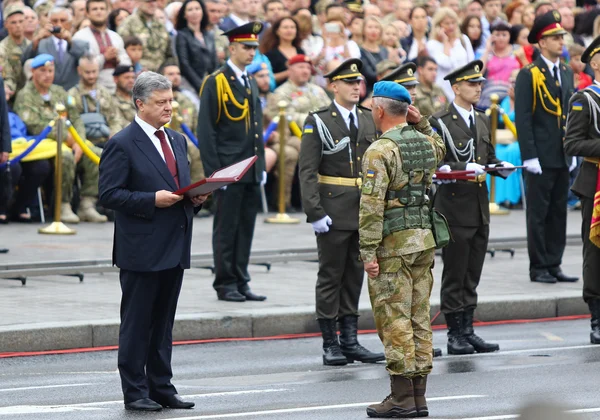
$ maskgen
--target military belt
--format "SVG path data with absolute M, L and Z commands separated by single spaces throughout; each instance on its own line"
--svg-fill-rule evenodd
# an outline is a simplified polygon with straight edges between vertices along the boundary
M 486 181 L 487 174 L 486 173 L 475 176 L 473 179 L 469 179 L 466 181 L 470 182 L 481 183 Z
M 584 160 L 585 161 L 589 163 L 591 163 L 597 166 L 600 162 L 600 160 L 599 158 L 595 158 L 585 157 Z
M 362 178 L 355 178 L 335 177 L 318 174 L 318 182 L 321 184 L 336 185 L 354 187 L 362 187 Z

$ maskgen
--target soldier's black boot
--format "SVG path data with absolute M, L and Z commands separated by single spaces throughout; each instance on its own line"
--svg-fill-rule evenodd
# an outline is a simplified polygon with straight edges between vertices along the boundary
M 428 417 L 429 415 L 427 404 L 425 396 L 427 383 L 427 376 L 417 376 L 412 379 L 413 386 L 414 390 L 414 397 L 417 413 L 417 417 Z
M 323 319 L 318 319 L 319 327 L 320 327 L 323 339 L 323 364 L 331 366 L 342 366 L 347 364 L 348 362 L 346 358 L 342 353 L 339 345 L 335 320 Z
M 382 418 L 412 418 L 417 417 L 417 411 L 416 407 L 412 380 L 402 376 L 394 375 L 390 376 L 391 382 L 391 392 L 381 403 L 370 405 L 367 409 L 367 414 L 369 417 Z
M 350 364 L 356 361 L 367 363 L 374 363 L 385 360 L 385 355 L 382 353 L 373 353 L 358 343 L 357 336 L 358 316 L 346 316 L 339 319 L 340 327 L 340 334 L 339 338 L 341 351 Z
M 490 343 L 485 341 L 474 333 L 473 325 L 474 309 L 468 309 L 464 311 L 463 320 L 463 333 L 466 338 L 468 343 L 472 345 L 476 352 L 483 353 L 499 351 L 500 348 L 498 344 Z
M 590 342 L 593 344 L 600 344 L 600 300 L 596 299 L 592 299 L 588 303 L 591 315 L 591 325 Z
M 448 341 L 447 348 L 448 354 L 455 355 L 473 354 L 475 350 L 463 334 L 462 324 L 463 320 L 463 312 L 457 312 L 455 313 L 449 313 L 445 314 L 445 317 L 448 328 Z

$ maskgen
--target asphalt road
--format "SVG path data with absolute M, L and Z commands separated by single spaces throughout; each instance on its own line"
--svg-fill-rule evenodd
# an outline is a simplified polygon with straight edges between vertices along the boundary
M 368 404 L 382 400 L 389 392 L 389 381 L 383 364 L 373 365 L 354 364 L 339 368 L 321 366 L 320 339 L 310 338 L 293 340 L 236 342 L 179 346 L 174 351 L 174 382 L 180 393 L 197 404 L 194 410 L 164 410 L 159 413 L 146 414 L 126 412 L 123 408 L 115 351 L 5 359 L 0 359 L 0 420 L 39 420 L 176 419 L 194 420 L 227 418 L 341 420 L 366 418 L 365 408 Z M 487 355 L 447 356 L 435 359 L 434 371 L 429 380 L 428 397 L 431 419 L 498 420 L 516 418 L 523 407 L 532 402 L 552 403 L 551 413 L 533 417 L 523 416 L 526 420 L 600 419 L 600 401 L 598 397 L 598 379 L 600 375 L 600 346 L 589 345 L 589 320 L 538 323 L 480 327 L 476 329 L 484 338 L 500 342 L 501 352 Z M 377 335 L 360 335 L 361 343 L 372 350 L 382 350 Z M 435 331 L 434 343 L 445 350 L 445 331 Z

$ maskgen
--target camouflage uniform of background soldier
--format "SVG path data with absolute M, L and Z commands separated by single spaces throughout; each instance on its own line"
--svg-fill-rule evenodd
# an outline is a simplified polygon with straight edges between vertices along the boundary
M 174 99 L 177 103 L 177 117 L 173 118 L 170 124 L 171 128 L 181 133 L 186 137 L 188 148 L 188 158 L 190 162 L 190 167 L 191 179 L 196 182 L 206 177 L 204 172 L 199 149 L 188 137 L 181 128 L 181 123 L 185 123 L 192 133 L 195 133 L 197 128 L 198 114 L 194 104 L 183 92 L 174 90 Z
M 95 211 L 95 204 L 98 194 L 98 166 L 84 154 L 76 165 L 72 150 L 63 150 L 62 193 L 61 220 L 66 223 L 77 223 L 81 220 L 96 222 L 104 222 L 108 219 Z M 15 101 L 14 110 L 27 126 L 28 134 L 37 135 L 56 117 L 55 105 L 59 103 L 66 105 L 68 114 L 67 118 L 73 125 L 78 134 L 85 140 L 85 128 L 73 100 L 62 87 L 55 85 L 49 87 L 49 97 L 46 101 L 40 94 L 36 88 L 33 81 L 29 81 L 17 94 Z M 70 203 L 73 197 L 73 187 L 77 168 L 82 171 L 82 183 L 80 188 L 81 204 L 79 216 L 72 212 Z M 46 54 L 41 54 L 32 60 L 32 70 L 53 63 L 53 56 Z M 46 138 L 56 139 L 56 127 L 55 126 Z M 101 152 L 100 148 L 91 145 L 91 150 L 99 156 Z
M 2 70 L 2 76 L 4 79 L 5 89 L 13 94 L 19 90 L 24 86 L 26 81 L 21 58 L 27 46 L 32 42 L 24 37 L 20 45 L 16 43 L 9 35 L 0 42 L 0 67 Z M 24 12 L 23 5 L 19 3 L 14 3 L 7 6 L 4 12 L 4 20 L 15 14 L 19 14 L 23 15 Z
M 359 219 L 360 248 L 361 258 L 369 275 L 368 285 L 376 326 L 385 350 L 387 369 L 391 378 L 391 395 L 381 403 L 369 406 L 366 413 L 371 417 L 407 417 L 426 416 L 428 411 L 425 399 L 426 379 L 432 368 L 432 338 L 429 301 L 433 282 L 432 270 L 436 243 L 431 228 L 429 199 L 427 195 L 435 170 L 445 154 L 445 146 L 406 123 L 406 113 L 399 109 L 399 102 L 411 104 L 410 93 L 399 84 L 389 81 L 375 83 L 373 94 L 373 114 L 378 131 L 387 130 L 367 150 L 363 159 L 363 180 Z M 369 267 L 378 264 L 378 271 L 375 275 Z

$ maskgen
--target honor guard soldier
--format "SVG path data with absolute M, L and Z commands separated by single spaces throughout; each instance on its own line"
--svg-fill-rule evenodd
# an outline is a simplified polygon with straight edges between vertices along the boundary
M 432 231 L 428 191 L 438 164 L 445 156 L 445 146 L 424 135 L 405 122 L 411 99 L 409 92 L 399 84 L 382 80 L 373 86 L 373 116 L 377 129 L 383 133 L 368 149 L 364 155 L 362 192 L 359 217 L 360 251 L 369 279 L 369 290 L 376 326 L 385 349 L 387 368 L 391 381 L 391 393 L 382 403 L 369 406 L 366 411 L 369 417 L 386 418 L 425 417 L 429 415 L 425 397 L 427 378 L 432 368 L 432 333 L 430 319 L 430 297 L 433 280 L 433 269 L 436 243 Z
M 447 348 L 449 354 L 471 354 L 475 352 L 491 352 L 499 350 L 499 345 L 488 343 L 474 333 L 473 326 L 474 312 L 477 306 L 477 287 L 479 283 L 487 250 L 490 218 L 485 166 L 500 165 L 510 168 L 512 164 L 498 160 L 491 142 L 489 118 L 473 107 L 480 99 L 484 78 L 482 74 L 483 62 L 475 60 L 447 75 L 444 79 L 450 82 L 455 98 L 446 111 L 440 112 L 431 117 L 431 124 L 444 139 L 447 151 L 441 169 L 474 171 L 474 178 L 440 185 L 434 199 L 434 207 L 447 218 L 453 239 L 442 251 L 443 267 L 441 290 L 441 311 L 445 316 L 448 327 L 448 341 Z M 504 177 L 509 175 L 514 169 L 506 169 L 491 173 Z
M 594 206 L 594 202 L 600 192 L 598 187 L 600 154 L 600 83 L 600 36 L 587 47 L 581 58 L 582 62 L 588 63 L 594 72 L 594 83 L 586 88 L 574 94 L 570 101 L 566 135 L 564 146 L 568 155 L 585 157 L 571 190 L 580 197 L 582 206 L 583 269 L 583 297 L 590 310 L 592 331 L 590 335 L 591 344 L 600 344 L 600 207 Z
M 301 187 L 303 208 L 317 236 L 319 267 L 316 289 L 316 314 L 323 338 L 323 364 L 328 365 L 343 365 L 357 361 L 372 363 L 385 360 L 383 353 L 372 353 L 357 342 L 358 304 L 364 277 L 363 265 L 359 257 L 358 216 L 362 172 L 361 167 L 363 154 L 376 137 L 376 133 L 370 110 L 359 106 L 362 62 L 358 59 L 349 59 L 325 76 L 329 79 L 334 96 L 334 102 L 309 114 L 304 125 L 299 163 L 299 176 Z M 340 324 L 340 337 L 338 342 L 336 319 Z
M 523 164 L 526 168 L 525 180 L 527 205 L 526 212 L 528 250 L 530 262 L 529 271 L 531 281 L 544 283 L 573 282 L 579 278 L 565 275 L 560 267 L 566 242 L 567 201 L 569 186 L 569 160 L 566 155 L 563 146 L 566 118 L 568 111 L 568 101 L 574 91 L 574 82 L 572 70 L 559 61 L 563 51 L 565 30 L 561 27 L 561 17 L 558 11 L 554 10 L 537 17 L 527 40 L 532 44 L 538 44 L 541 54 L 536 60 L 522 69 L 518 75 L 515 88 L 515 104 L 516 126 Z
M 252 77 L 248 75 L 245 69 L 253 60 L 258 44 L 258 35 L 264 26 L 259 22 L 251 22 L 224 33 L 229 39 L 230 58 L 223 67 L 205 78 L 200 91 L 201 102 L 198 121 L 200 121 L 197 132 L 201 156 L 206 175 L 255 155 L 258 159 L 240 181 L 215 192 L 215 213 L 213 227 L 213 248 L 215 272 L 214 286 L 219 300 L 240 302 L 248 300 L 263 301 L 266 297 L 252 293 L 248 284 L 250 280 L 248 267 L 256 217 L 261 204 L 260 184 L 266 182 L 265 160 L 263 138 L 263 117 L 258 88 Z

